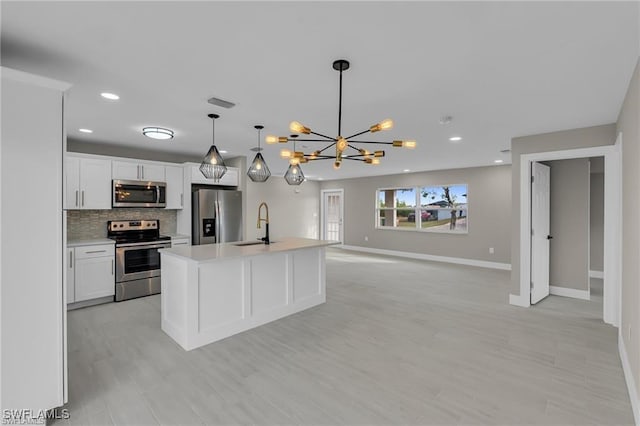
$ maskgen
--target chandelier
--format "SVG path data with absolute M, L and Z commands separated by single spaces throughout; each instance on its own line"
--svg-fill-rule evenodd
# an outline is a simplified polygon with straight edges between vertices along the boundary
M 373 125 L 368 129 L 358 132 L 346 137 L 342 136 L 342 73 L 349 69 L 350 64 L 347 60 L 341 59 L 333 62 L 333 69 L 339 72 L 339 97 L 338 120 L 338 135 L 334 137 L 316 132 L 296 121 L 290 122 L 290 132 L 316 136 L 319 138 L 306 138 L 297 140 L 303 142 L 322 143 L 327 145 L 319 149 L 308 153 L 297 151 L 282 150 L 280 157 L 294 159 L 299 163 L 305 163 L 318 160 L 334 160 L 333 166 L 336 170 L 340 168 L 343 160 L 359 161 L 372 165 L 380 164 L 380 158 L 385 156 L 385 150 L 367 150 L 362 146 L 377 145 L 389 145 L 396 147 L 415 148 L 416 144 L 415 140 L 397 140 L 386 142 L 352 139 L 366 134 L 390 129 L 394 126 L 392 119 L 387 119 Z M 296 140 L 286 136 L 267 136 L 266 140 L 267 144 L 284 143 Z

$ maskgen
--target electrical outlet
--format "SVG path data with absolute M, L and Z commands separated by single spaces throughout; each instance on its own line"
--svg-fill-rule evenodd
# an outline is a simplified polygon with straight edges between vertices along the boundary
M 368 241 L 368 236 L 365 236 L 364 239 L 366 241 Z
M 489 253 L 492 254 L 494 254 L 495 251 L 493 247 L 490 247 L 489 249 Z

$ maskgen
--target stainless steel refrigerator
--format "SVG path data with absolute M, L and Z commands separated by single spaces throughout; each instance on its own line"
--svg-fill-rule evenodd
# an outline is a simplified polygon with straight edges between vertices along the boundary
M 212 189 L 197 189 L 192 192 L 192 241 L 194 245 L 222 243 L 239 241 L 243 239 L 242 231 L 243 223 L 242 195 L 241 191 L 232 191 Z

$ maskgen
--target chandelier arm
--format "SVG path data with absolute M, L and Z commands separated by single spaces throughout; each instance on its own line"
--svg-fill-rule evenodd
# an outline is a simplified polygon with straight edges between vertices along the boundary
M 331 144 L 327 146 L 319 151 L 317 152 L 320 153 L 321 153 L 326 150 L 336 145 L 335 141 L 334 143 Z
M 304 142 L 318 142 L 327 143 L 331 142 L 331 140 L 321 139 L 295 139 L 295 141 Z M 288 141 L 294 141 L 294 139 L 288 139 Z
M 336 157 L 334 156 L 320 156 L 312 159 L 308 159 L 308 161 L 315 161 L 322 160 L 333 159 Z
M 393 142 L 389 142 L 373 141 L 350 141 L 351 143 L 358 144 L 356 143 L 365 144 L 374 144 L 389 145 L 393 145 Z
M 342 159 L 356 161 L 360 161 L 364 162 L 366 160 L 359 158 L 354 158 L 346 156 L 341 158 L 344 158 Z
M 356 137 L 370 132 L 370 129 L 368 129 L 361 132 L 357 133 L 345 138 L 346 139 L 348 140 L 354 137 Z
M 317 133 L 313 131 L 310 131 L 311 134 L 315 134 L 314 135 L 323 137 L 333 141 L 337 141 L 337 139 L 323 134 Z

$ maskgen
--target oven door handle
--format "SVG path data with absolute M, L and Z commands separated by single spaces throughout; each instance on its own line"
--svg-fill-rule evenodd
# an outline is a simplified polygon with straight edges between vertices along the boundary
M 143 243 L 145 242 L 141 243 L 137 243 L 119 244 L 116 248 L 116 249 L 123 248 L 142 248 L 146 249 L 163 248 L 170 248 L 171 244 L 170 242 L 166 243 L 155 244 Z

